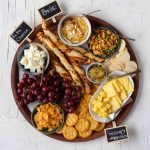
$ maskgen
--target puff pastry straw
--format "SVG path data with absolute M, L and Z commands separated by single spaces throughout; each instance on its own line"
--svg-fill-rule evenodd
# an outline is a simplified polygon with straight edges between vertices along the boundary
M 95 56 L 91 53 L 83 48 L 79 47 L 70 47 L 73 49 L 81 53 L 86 57 L 92 60 L 94 60 L 101 63 L 105 61 L 103 60 L 105 59 L 99 58 Z
M 70 64 L 63 54 L 55 45 L 47 36 L 45 36 L 43 32 L 39 32 L 37 35 L 38 39 L 49 47 L 50 50 L 58 57 L 60 61 L 63 65 L 68 71 L 70 74 L 70 75 L 75 83 L 75 84 L 81 86 L 82 88 L 82 85 L 80 79 L 77 74 L 73 67 Z
M 50 52 L 50 49 L 49 52 L 49 53 L 51 60 L 52 65 L 54 68 L 48 72 L 51 74 L 53 74 L 53 71 L 56 71 L 65 81 L 65 79 L 72 80 L 72 79 L 69 73 L 60 62 L 58 58 L 54 53 Z M 42 44 L 43 46 L 47 48 L 45 49 L 49 49 L 47 45 L 46 46 L 43 42 Z
M 87 58 L 83 56 L 80 52 L 76 51 L 71 48 L 67 46 L 59 39 L 58 35 L 55 34 L 48 29 L 47 28 L 45 20 L 43 18 L 42 23 L 42 27 L 44 32 L 46 36 L 48 36 L 57 47 L 64 53 L 73 59 L 79 62 L 84 62 L 86 59 Z
M 84 71 L 79 64 L 75 61 L 70 59 L 70 61 L 72 65 L 76 71 L 79 75 L 82 80 L 83 80 L 85 87 L 85 93 L 89 93 L 89 95 L 92 91 L 91 90 L 91 85 L 89 81 L 86 76 Z
M 72 80 L 70 75 L 67 71 L 61 64 L 57 58 L 52 54 L 50 54 L 51 62 L 54 67 L 56 71 L 61 77 L 65 79 Z

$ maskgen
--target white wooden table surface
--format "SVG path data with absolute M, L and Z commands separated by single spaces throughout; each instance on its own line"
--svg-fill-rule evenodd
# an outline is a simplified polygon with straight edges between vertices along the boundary
M 64 10 L 68 12 L 74 11 L 83 12 L 89 12 L 98 9 L 102 10 L 94 15 L 109 22 L 120 30 L 125 35 L 136 39 L 136 42 L 130 42 L 134 49 L 139 60 L 140 66 L 143 71 L 141 78 L 140 91 L 134 108 L 128 117 L 124 122 L 128 127 L 130 137 L 129 141 L 125 141 L 120 143 L 116 143 L 108 144 L 104 138 L 99 138 L 99 139 L 84 143 L 67 143 L 58 141 L 47 137 L 41 134 L 31 127 L 18 110 L 14 101 L 11 90 L 10 77 L 11 66 L 14 55 L 18 46 L 13 40 L 9 38 L 9 35 L 15 26 L 24 20 L 33 27 L 40 23 L 41 19 L 38 13 L 37 9 L 51 1 L 49 0 L 0 0 L 0 150 L 62 150 L 60 149 L 68 150 L 92 150 L 90 149 L 99 150 L 150 150 L 150 79 L 150 15 L 150 0 L 59 0 L 60 3 Z

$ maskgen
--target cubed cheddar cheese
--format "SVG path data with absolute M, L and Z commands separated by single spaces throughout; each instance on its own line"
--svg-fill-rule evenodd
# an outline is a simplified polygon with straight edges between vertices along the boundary
M 113 100 L 109 103 L 112 105 L 112 111 L 114 112 L 118 109 L 119 109 L 121 105 L 120 105 L 116 99 L 111 99 Z
M 108 98 L 104 98 L 103 101 L 105 102 L 109 102 L 111 100 Z
M 96 107 L 100 109 L 104 104 L 102 102 L 96 101 L 96 103 L 94 105 L 98 106 Z
M 93 112 L 98 113 L 99 109 L 95 106 L 93 106 L 92 109 Z
M 118 78 L 116 81 L 121 91 L 122 90 L 124 89 L 122 85 L 119 81 Z
M 122 102 L 118 95 L 115 96 L 111 98 L 112 102 L 114 100 L 116 100 L 121 106 Z
M 115 89 L 112 84 L 107 83 L 107 84 L 103 86 L 103 89 L 106 94 L 107 94 L 108 98 L 112 97 L 116 95 L 117 95 L 117 93 Z
M 103 112 L 107 112 L 107 107 L 103 106 L 103 108 L 102 106 L 100 110 Z
M 109 110 L 111 107 L 112 106 L 108 103 L 106 104 L 106 108 Z
M 115 79 L 110 82 L 110 84 L 111 82 L 117 92 L 120 92 L 121 90 L 117 83 Z
M 102 97 L 99 95 L 97 98 L 98 101 L 102 101 Z
M 119 94 L 120 99 L 123 101 L 127 96 L 126 91 L 124 90 L 122 90 Z
M 102 117 L 103 112 L 100 110 L 98 111 L 98 115 Z
M 120 105 L 122 104 L 122 101 L 120 97 L 118 96 L 120 95 L 116 95 L 115 97 Z
M 106 98 L 107 97 L 106 93 L 102 90 L 101 89 L 100 93 L 99 93 L 102 98 Z
M 105 118 L 107 118 L 109 114 L 105 112 L 101 115 Z
M 129 81 L 128 85 L 128 89 L 127 92 L 130 93 L 134 91 L 133 85 L 132 85 L 130 81 Z
M 108 82 L 104 85 L 102 89 L 99 93 L 95 100 L 93 102 L 92 110 L 101 117 L 106 118 L 107 118 L 110 113 L 114 112 L 119 109 L 122 104 L 124 99 L 127 98 L 128 94 L 134 91 L 133 85 L 132 84 L 128 77 L 119 77 L 121 78 L 114 79 Z
M 108 114 L 112 113 L 112 109 L 109 109 L 108 112 Z

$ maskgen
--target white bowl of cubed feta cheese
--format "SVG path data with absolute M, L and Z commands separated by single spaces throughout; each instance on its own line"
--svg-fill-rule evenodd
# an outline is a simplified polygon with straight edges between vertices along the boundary
M 23 46 L 23 48 L 22 46 L 18 52 L 17 59 L 17 61 L 19 66 L 22 71 L 31 75 L 38 75 L 42 73 L 43 67 L 45 67 L 45 71 L 49 65 L 50 60 L 49 55 L 49 54 L 46 48 L 41 45 L 42 44 L 31 42 L 33 43 L 28 43 Z

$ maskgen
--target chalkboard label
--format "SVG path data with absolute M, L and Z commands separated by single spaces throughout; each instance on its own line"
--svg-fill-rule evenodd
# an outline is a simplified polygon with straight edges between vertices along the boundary
M 43 19 L 47 20 L 60 14 L 61 12 L 62 14 L 62 10 L 56 0 L 47 5 L 39 9 L 39 12 Z
M 30 35 L 33 30 L 32 28 L 23 21 L 19 26 L 20 27 L 16 27 L 18 28 L 11 34 L 11 38 L 13 38 L 18 44 L 22 44 L 20 43 L 24 42 L 25 39 Z
M 117 141 L 127 140 L 129 138 L 128 135 L 128 134 L 126 126 L 117 126 L 117 127 L 105 129 L 105 134 L 108 142 L 112 142 Z

